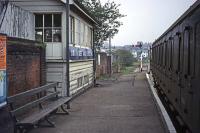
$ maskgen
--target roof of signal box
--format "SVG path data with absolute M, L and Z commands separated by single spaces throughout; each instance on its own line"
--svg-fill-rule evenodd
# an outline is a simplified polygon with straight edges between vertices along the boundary
M 70 7 L 73 7 L 77 9 L 81 12 L 94 23 L 98 25 L 98 22 L 95 18 L 88 10 L 88 9 L 85 8 L 81 3 L 76 0 L 69 0 L 69 3 Z M 65 4 L 66 4 L 66 0 L 57 0 L 60 1 Z

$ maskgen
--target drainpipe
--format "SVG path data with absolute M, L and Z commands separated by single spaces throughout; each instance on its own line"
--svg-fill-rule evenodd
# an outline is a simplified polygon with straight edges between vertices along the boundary
M 95 43 L 95 39 L 94 35 L 95 31 L 93 28 L 93 47 L 92 45 L 93 51 L 93 83 L 95 87 L 96 85 L 96 50 Z
M 70 97 L 70 73 L 69 68 L 70 70 L 69 65 L 69 60 L 70 56 L 69 47 L 69 12 L 70 8 L 69 4 L 69 0 L 66 0 L 66 83 L 67 97 Z M 67 107 L 69 109 L 70 109 L 70 105 L 68 102 Z

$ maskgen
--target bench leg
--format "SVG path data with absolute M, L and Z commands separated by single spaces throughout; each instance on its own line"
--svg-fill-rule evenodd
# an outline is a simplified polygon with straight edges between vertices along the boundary
M 70 109 L 71 107 L 69 102 L 65 104 L 67 104 L 67 109 Z
M 18 127 L 16 125 L 14 128 L 14 133 L 18 133 Z
M 58 108 L 54 114 L 57 115 L 69 115 L 69 113 L 67 109 L 65 109 L 64 105 L 61 105 L 59 110 Z
M 26 133 L 34 127 L 33 125 L 16 125 L 14 128 L 14 133 L 19 133 L 17 132 L 22 133 Z
M 15 126 L 14 131 L 14 133 L 27 133 L 25 132 L 26 130 L 21 126 Z
M 55 124 L 52 122 L 46 117 L 45 119 L 50 126 L 51 127 L 55 127 Z
M 20 133 L 24 133 L 24 130 L 26 129 L 21 128 L 19 129 Z
M 68 110 L 67 110 L 65 109 L 63 105 L 61 107 L 62 110 L 65 114 L 69 115 L 69 114 Z M 67 108 L 68 109 L 68 106 Z
M 48 124 L 49 125 L 45 124 L 39 124 L 43 121 L 39 121 L 37 125 L 35 126 L 40 127 L 55 127 L 55 124 L 48 119 L 48 117 L 46 117 L 42 120 L 45 120 Z
M 19 126 L 15 125 L 14 129 L 14 133 L 23 133 L 24 129 L 22 126 Z

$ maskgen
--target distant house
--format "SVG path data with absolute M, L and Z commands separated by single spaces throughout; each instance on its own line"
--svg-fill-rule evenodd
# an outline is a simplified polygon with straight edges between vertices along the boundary
M 131 52 L 135 58 L 141 59 L 139 58 L 141 58 L 141 54 L 143 58 L 148 58 L 149 56 L 149 52 L 148 52 L 150 48 L 151 44 L 152 43 L 144 43 L 138 42 L 136 46 L 136 47 L 135 47 L 130 48 Z M 141 46 L 143 47 L 137 47 L 137 46 L 141 45 L 139 44 L 143 44 Z
M 66 75 L 68 74 L 66 71 L 66 56 L 67 52 L 70 52 L 70 95 L 71 95 L 84 88 L 88 87 L 92 85 L 95 77 L 93 62 L 94 64 L 93 49 L 93 32 L 94 26 L 96 22 L 88 13 L 86 9 L 80 5 L 77 1 L 70 0 L 70 5 L 69 30 L 67 32 L 66 21 L 66 8 L 65 1 L 59 0 L 42 0 L 38 1 L 30 0 L 13 0 L 12 3 L 21 8 L 27 11 L 31 14 L 29 20 L 32 21 L 25 20 L 25 22 L 20 24 L 25 26 L 25 28 L 31 29 L 26 31 L 29 36 L 31 36 L 26 39 L 32 39 L 46 43 L 46 51 L 47 73 L 47 82 L 58 82 L 59 84 L 58 86 L 61 91 L 63 96 L 67 94 L 66 90 Z M 66 33 L 69 32 L 70 51 L 66 51 L 66 44 L 67 46 L 66 37 Z
M 147 50 L 143 50 L 141 54 L 141 55 L 143 58 L 147 58 L 149 55 Z
M 132 50 L 132 54 L 134 58 L 137 58 L 138 56 L 138 52 L 134 50 Z

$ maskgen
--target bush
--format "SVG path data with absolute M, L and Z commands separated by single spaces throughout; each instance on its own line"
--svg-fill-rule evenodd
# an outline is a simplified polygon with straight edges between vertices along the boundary
M 119 57 L 118 60 L 119 58 L 119 63 L 123 66 L 132 66 L 134 61 L 136 61 L 136 60 L 133 56 L 131 52 L 126 50 L 118 50 L 114 53 Z

